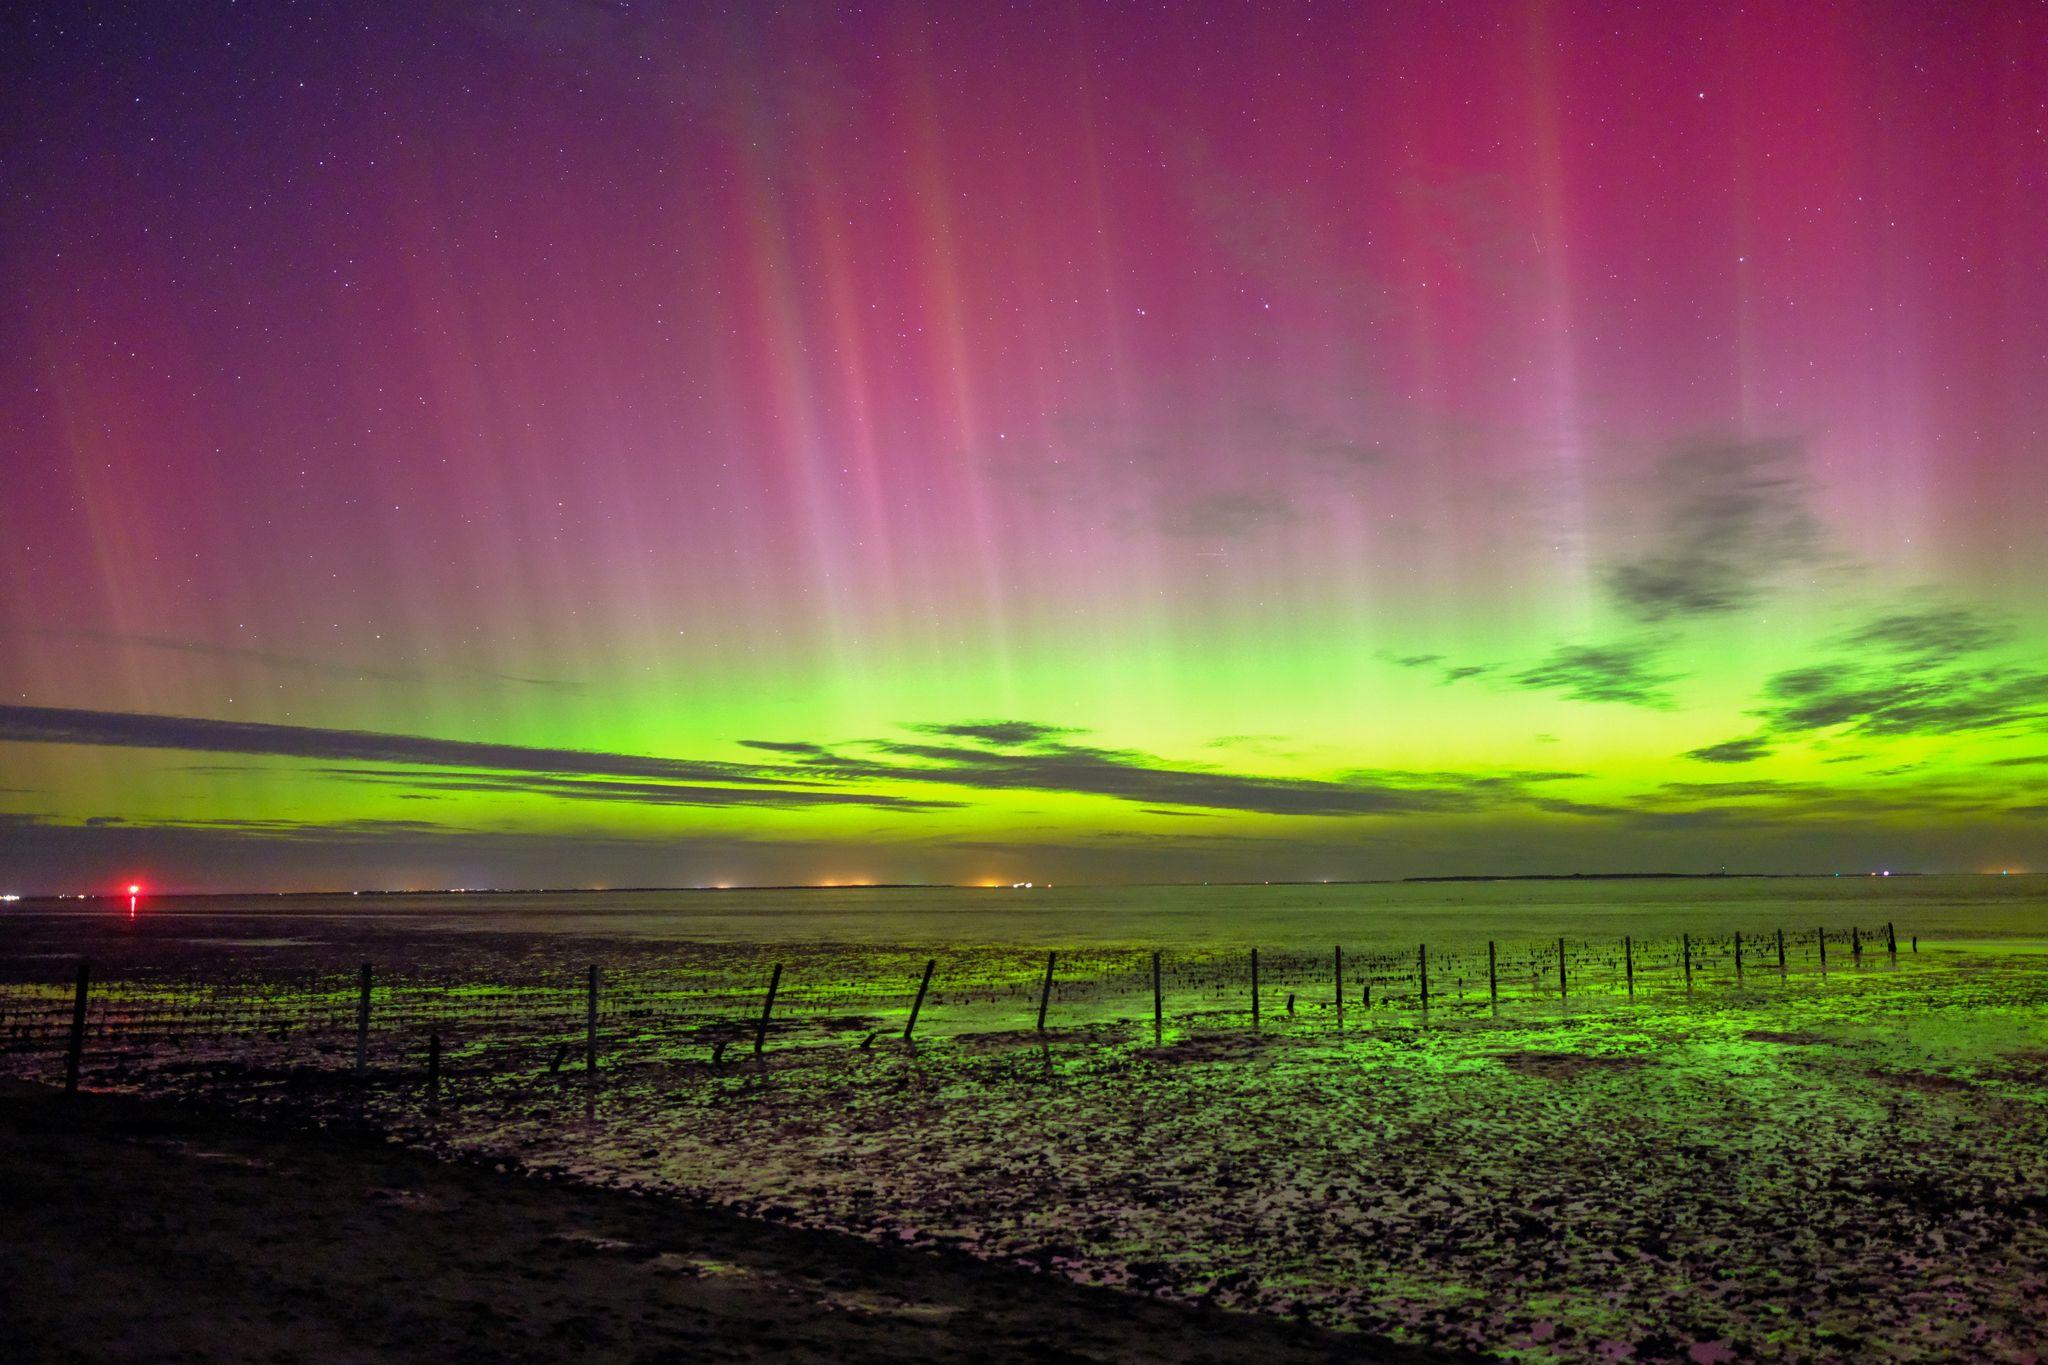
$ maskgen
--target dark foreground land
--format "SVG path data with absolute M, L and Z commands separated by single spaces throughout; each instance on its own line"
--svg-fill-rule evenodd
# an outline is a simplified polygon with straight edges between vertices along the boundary
M 672 1201 L 520 1178 L 412 1153 L 370 1136 L 301 1130 L 115 1096 L 64 1097 L 43 1087 L 0 1082 L 0 1310 L 9 1361 L 567 1360 L 986 1361 L 1445 1361 L 1463 1358 L 1234 1313 L 1153 1302 L 957 1256 L 880 1247 L 848 1236 L 789 1229 Z

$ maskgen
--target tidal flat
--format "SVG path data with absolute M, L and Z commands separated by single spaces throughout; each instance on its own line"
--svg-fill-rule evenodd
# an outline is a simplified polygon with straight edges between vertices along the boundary
M 331 1127 L 368 1127 L 422 1150 L 569 1184 L 609 1187 L 1116 1290 L 1425 1347 L 1531 1360 L 2038 1360 L 2048 1334 L 2048 957 L 2025 903 L 1924 936 L 1895 904 L 1851 903 L 1822 926 L 1792 929 L 1781 968 L 1771 919 L 1812 922 L 1811 905 L 1705 905 L 1648 918 L 1589 913 L 1580 931 L 1499 939 L 1492 959 L 1468 929 L 1434 951 L 1361 934 L 1342 962 L 1279 932 L 1262 959 L 1253 1020 L 1249 951 L 1240 941 L 1163 949 L 1155 1017 L 1149 945 L 1070 934 L 1044 991 L 1045 934 L 1011 944 L 529 934 L 360 920 L 347 929 L 268 916 L 140 936 L 86 916 L 19 918 L 0 1008 L 7 1072 L 50 1079 L 70 959 L 90 954 L 103 972 L 86 1037 L 84 1084 Z M 355 1068 L 359 957 L 376 960 L 363 1068 Z M 939 964 L 911 1038 L 904 1031 L 925 961 Z M 594 1029 L 584 963 L 601 964 Z

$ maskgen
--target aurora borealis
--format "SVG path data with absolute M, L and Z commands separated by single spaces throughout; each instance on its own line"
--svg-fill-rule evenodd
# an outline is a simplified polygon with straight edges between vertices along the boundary
M 639 6 L 15 5 L 6 19 L 0 264 L 0 879 L 19 892 L 149 883 L 184 888 L 1352 878 L 1486 871 L 2036 869 L 2048 859 L 2048 16 L 2035 4 L 876 5 Z

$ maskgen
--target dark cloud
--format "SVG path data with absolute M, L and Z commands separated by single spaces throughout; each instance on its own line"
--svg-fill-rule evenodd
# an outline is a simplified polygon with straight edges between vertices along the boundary
M 984 720 L 980 721 L 918 724 L 908 727 L 920 732 L 976 740 L 999 746 L 1018 746 L 1046 741 L 1071 731 L 1067 728 L 1020 720 Z
M 1575 699 L 1653 707 L 1667 706 L 1671 700 L 1667 688 L 1675 677 L 1655 671 L 1656 651 L 1647 644 L 1595 646 L 1561 646 L 1545 661 L 1513 675 L 1514 683 L 1532 689 L 1559 691 Z
M 364 762 L 569 775 L 778 785 L 787 780 L 771 768 L 582 750 L 558 749 L 359 731 L 134 713 L 23 706 L 0 706 L 0 742 L 46 743 L 271 756 L 334 762 Z
M 417 793 L 483 792 L 656 805 L 791 807 L 852 804 L 908 810 L 959 804 L 862 791 L 860 783 L 918 783 L 973 790 L 1041 791 L 1108 797 L 1150 807 L 1182 807 L 1280 815 L 1351 816 L 1466 812 L 1511 806 L 1526 799 L 1526 785 L 1570 775 L 1358 772 L 1338 778 L 1276 778 L 1170 763 L 1149 755 L 1070 742 L 1066 728 L 1022 720 L 937 721 L 908 728 L 952 743 L 881 739 L 834 747 L 807 741 L 751 740 L 748 747 L 787 756 L 781 765 L 744 765 L 207 719 L 31 707 L 0 707 L 0 741 L 95 745 L 310 759 L 324 764 L 315 775 L 404 786 Z
M 1770 733 L 1789 734 L 1841 727 L 1852 733 L 1876 736 L 1928 735 L 2033 730 L 2048 720 L 2048 674 L 2004 666 L 1964 667 L 1906 671 L 1838 665 L 1791 669 L 1766 680 L 1762 707 L 1756 712 Z
M 1406 655 L 1380 655 L 1388 662 L 1398 667 L 1412 669 L 1436 668 L 1439 672 L 1443 683 L 1448 684 L 1488 675 L 1497 671 L 1500 666 L 1496 664 L 1444 664 L 1446 656 L 1435 653 L 1418 653 Z
M 1546 773 L 1471 774 L 1365 771 L 1334 778 L 1275 778 L 1169 763 L 1148 754 L 1084 745 L 1060 737 L 1073 732 L 1025 721 L 913 726 L 922 733 L 946 733 L 983 742 L 971 746 L 879 739 L 841 747 L 826 758 L 806 759 L 806 772 L 847 781 L 923 782 L 980 790 L 1023 790 L 1109 797 L 1152 808 L 1179 807 L 1278 815 L 1344 816 L 1471 812 L 1513 806 L 1527 800 L 1527 784 L 1577 775 Z
M 1658 489 L 1662 507 L 1656 534 L 1657 550 L 1609 569 L 1606 585 L 1622 611 L 1640 622 L 1662 622 L 1739 610 L 1757 600 L 1765 583 L 1783 567 L 1812 557 L 1818 538 L 1816 523 L 1807 509 L 1803 446 L 1790 440 L 1690 444 L 1670 454 L 1658 469 Z
M 1845 636 L 1841 643 L 1852 649 L 1878 649 L 1901 657 L 1920 667 L 1941 664 L 2006 643 L 2013 637 L 2009 624 L 1971 609 L 1949 607 L 1884 615 Z
M 846 805 L 908 811 L 959 807 L 961 801 L 917 799 L 857 790 L 807 788 L 791 786 L 713 786 L 508 773 L 322 768 L 315 772 L 349 781 L 405 786 L 416 799 L 420 793 L 461 792 L 539 796 L 552 799 L 662 806 L 788 808 Z
M 1683 756 L 1699 761 L 1720 764 L 1737 764 L 1751 762 L 1768 756 L 1772 751 L 1768 741 L 1754 736 L 1725 741 L 1688 751 Z

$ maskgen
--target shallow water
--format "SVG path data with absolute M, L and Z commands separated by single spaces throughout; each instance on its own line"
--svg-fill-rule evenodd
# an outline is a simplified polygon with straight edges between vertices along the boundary
M 737 890 L 149 898 L 139 911 L 161 933 L 170 921 L 194 935 L 256 939 L 251 920 L 340 946 L 352 937 L 351 925 L 375 926 L 376 935 L 473 931 L 731 944 L 832 943 L 914 947 L 1091 945 L 1389 949 L 1425 941 L 1447 945 L 1556 936 L 1658 938 L 1701 929 L 1754 933 L 1897 923 L 1900 935 L 1962 939 L 2048 936 L 2048 876 L 1839 877 L 1342 884 L 1338 885 L 979 888 L 824 888 Z M 127 902 L 24 902 L 11 912 L 125 919 Z

